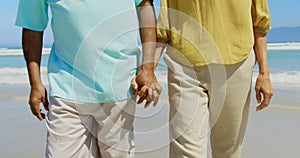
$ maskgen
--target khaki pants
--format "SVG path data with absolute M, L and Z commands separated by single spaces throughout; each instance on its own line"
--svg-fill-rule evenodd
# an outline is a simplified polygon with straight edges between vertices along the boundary
M 46 117 L 48 134 L 47 139 L 47 146 L 46 157 L 53 158 L 130 158 L 134 156 L 133 131 L 133 124 L 135 108 L 135 104 L 131 99 L 118 102 L 93 104 L 87 103 L 75 103 L 60 99 L 51 97 L 49 111 Z
M 226 66 L 216 64 L 212 64 L 208 66 L 192 67 L 183 65 L 175 61 L 168 55 L 165 56 L 165 61 L 168 66 L 168 84 L 170 108 L 170 136 L 171 140 L 170 149 L 170 158 L 203 158 L 210 157 L 208 152 L 208 140 L 210 136 L 213 158 L 240 158 L 243 141 L 247 124 L 248 114 L 250 102 L 250 97 L 252 70 L 255 63 L 255 56 L 252 51 L 247 59 L 237 64 Z

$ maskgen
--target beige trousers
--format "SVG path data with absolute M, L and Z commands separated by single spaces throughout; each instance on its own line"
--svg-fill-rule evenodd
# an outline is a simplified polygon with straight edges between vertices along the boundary
M 93 104 L 87 103 L 75 103 L 61 99 L 51 97 L 49 101 L 50 105 L 46 120 L 48 133 L 47 142 L 46 157 L 53 158 L 126 158 L 130 158 L 134 157 L 133 130 L 133 124 L 135 109 L 135 104 L 131 99 L 118 102 Z
M 209 157 L 218 158 L 240 158 L 247 123 L 250 100 L 250 96 L 252 72 L 255 61 L 255 56 L 252 51 L 247 59 L 239 63 L 227 66 L 214 64 L 208 66 L 194 67 L 186 66 L 178 63 L 169 56 L 165 54 L 165 61 L 168 66 L 168 88 L 170 107 L 170 137 L 171 141 L 170 148 L 170 158 L 205 158 Z M 208 153 L 209 136 L 211 145 L 212 153 Z

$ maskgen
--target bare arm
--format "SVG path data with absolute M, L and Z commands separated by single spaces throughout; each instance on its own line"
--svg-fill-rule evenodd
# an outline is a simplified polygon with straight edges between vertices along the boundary
M 44 114 L 40 112 L 40 103 L 44 103 L 43 104 L 46 110 L 48 110 L 48 106 L 47 93 L 45 88 L 43 84 L 42 83 L 40 75 L 40 64 L 42 51 L 43 33 L 44 32 L 39 32 L 30 30 L 23 28 L 22 39 L 22 43 L 24 56 L 26 61 L 29 78 L 30 84 L 31 86 L 31 90 L 29 98 L 29 102 L 32 113 L 40 120 L 41 120 L 46 117 L 45 116 Z
M 264 33 L 255 32 L 254 34 L 255 38 L 255 42 L 254 49 L 259 68 L 259 74 L 257 78 L 255 87 L 257 103 L 261 103 L 260 104 L 256 109 L 256 111 L 259 111 L 268 106 L 270 102 L 271 97 L 273 96 L 273 92 L 270 77 L 270 72 L 268 64 L 267 45 L 267 41 L 266 34 Z
M 140 29 L 140 35 L 142 44 L 143 52 L 141 69 L 148 70 L 154 72 L 154 62 L 155 56 L 156 36 L 156 22 L 154 13 L 153 2 L 152 0 L 143 0 L 140 5 L 139 5 L 137 10 L 138 14 Z
M 163 43 L 157 43 L 156 47 L 155 56 L 155 69 L 157 67 L 162 54 L 167 45 Z
M 158 103 L 159 94 L 161 93 L 161 89 L 154 73 L 155 67 L 155 63 L 154 65 L 155 60 L 156 38 L 156 22 L 154 13 L 153 2 L 152 0 L 144 0 L 138 7 L 137 9 L 139 21 L 140 28 L 140 32 L 143 50 L 142 63 L 141 67 L 135 79 L 133 80 L 132 85 L 135 91 L 133 96 L 135 97 L 138 94 L 140 97 L 138 103 L 141 103 L 145 98 L 146 100 L 145 108 L 149 105 L 151 101 L 154 101 L 154 106 Z

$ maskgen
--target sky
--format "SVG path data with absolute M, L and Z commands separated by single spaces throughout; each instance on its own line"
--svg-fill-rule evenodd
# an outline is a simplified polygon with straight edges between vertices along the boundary
M 21 28 L 14 25 L 15 19 L 17 13 L 18 3 L 19 0 L 0 0 L 0 47 L 20 47 L 21 39 Z M 271 27 L 274 28 L 284 26 L 291 27 L 300 26 L 300 0 L 284 0 L 286 1 L 278 0 L 269 0 L 269 7 L 271 14 Z M 44 42 L 51 43 L 52 37 L 50 27 L 48 27 L 45 32 Z M 155 0 L 155 3 L 158 4 L 160 0 Z

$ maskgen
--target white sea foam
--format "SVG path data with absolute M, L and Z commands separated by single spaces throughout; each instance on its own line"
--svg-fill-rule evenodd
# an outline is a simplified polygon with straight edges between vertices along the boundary
M 0 84 L 11 85 L 24 85 L 29 84 L 28 76 L 27 71 L 28 70 L 24 67 L 18 68 L 4 67 L 6 68 L 0 68 Z M 42 67 L 41 70 L 41 77 L 44 84 L 48 85 L 47 74 L 46 76 L 47 70 L 47 68 L 46 67 Z
M 275 72 L 271 73 L 271 81 L 274 86 L 278 86 L 293 87 L 300 87 L 300 71 L 286 71 L 284 72 Z M 258 74 L 257 72 L 254 72 L 253 79 L 253 81 L 255 81 Z
M 268 43 L 268 50 L 300 50 L 300 43 L 296 43 L 290 42 L 292 43 Z M 17 49 L 4 48 L 0 48 L 0 56 L 18 56 L 23 55 L 22 49 L 21 48 Z M 49 55 L 51 50 L 51 48 L 43 48 L 42 54 L 43 53 L 45 55 Z
M 3 56 L 19 56 L 23 55 L 23 53 L 22 49 L 12 49 L 4 48 L 0 48 L 0 57 Z M 43 48 L 42 53 L 44 54 L 42 55 L 46 55 L 50 54 L 50 52 L 51 48 Z
M 300 71 L 286 71 L 284 72 L 272 72 L 270 76 L 271 76 L 271 81 L 273 86 L 280 86 L 289 88 L 293 87 L 294 88 L 299 87 L 300 89 Z M 160 83 L 162 84 L 166 84 L 167 82 L 167 76 L 166 72 L 157 72 L 157 77 Z M 254 72 L 253 77 L 253 83 L 254 85 L 257 78 L 258 74 L 257 72 Z M 163 71 L 165 71 L 164 69 Z
M 289 43 L 268 43 L 268 50 L 300 50 L 300 43 L 296 43 L 293 42 Z
M 280 86 L 289 88 L 293 87 L 294 88 L 299 87 L 300 89 L 300 71 L 284 71 L 280 72 L 280 71 L 278 72 L 272 72 L 270 76 L 271 77 L 271 81 L 273 86 Z M 163 70 L 158 70 L 157 75 L 157 77 L 160 83 L 162 84 L 166 84 L 167 82 L 167 74 L 165 71 L 167 70 L 161 69 Z M 253 75 L 253 83 L 254 85 L 258 75 L 258 72 L 254 72 Z
M 28 77 L 26 68 L 24 67 L 18 68 L 6 67 L 4 68 L 0 68 L 0 84 L 6 84 L 11 85 L 18 84 L 16 85 L 24 84 L 28 84 Z M 300 87 L 300 71 L 285 71 L 283 72 L 272 72 L 271 75 L 271 79 L 272 83 L 274 86 L 295 87 Z M 166 84 L 167 80 L 167 75 L 165 71 L 166 70 L 158 70 L 156 73 L 160 83 L 162 84 Z M 47 68 L 42 66 L 41 71 L 42 79 L 45 84 L 48 84 L 47 75 Z M 253 85 L 255 82 L 256 78 L 258 74 L 257 72 L 254 72 L 253 77 Z

